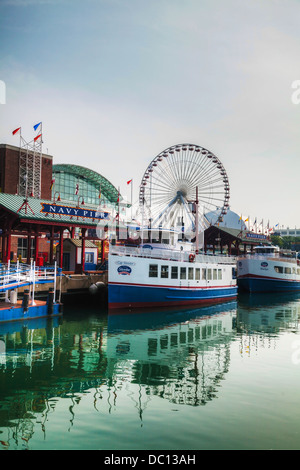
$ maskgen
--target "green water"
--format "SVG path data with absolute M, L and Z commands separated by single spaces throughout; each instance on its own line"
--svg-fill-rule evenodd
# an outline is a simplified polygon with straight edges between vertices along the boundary
M 64 315 L 59 319 L 34 321 L 23 324 L 8 323 L 0 325 L 0 449 L 5 450 L 52 450 L 56 449 L 75 450 L 141 450 L 262 449 L 300 449 L 300 335 L 298 321 L 300 310 L 300 296 L 288 296 L 240 296 L 238 301 L 207 308 L 169 312 L 154 312 L 109 316 L 104 309 L 83 299 L 82 305 L 65 305 Z

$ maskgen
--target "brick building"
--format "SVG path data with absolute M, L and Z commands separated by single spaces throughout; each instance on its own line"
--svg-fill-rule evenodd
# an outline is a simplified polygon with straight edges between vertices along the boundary
M 20 174 L 20 160 L 21 148 L 5 144 L 0 144 L 0 192 L 11 194 L 19 194 Z M 54 157 L 42 153 L 41 170 L 41 194 L 34 196 L 43 199 L 51 199 L 52 162 Z

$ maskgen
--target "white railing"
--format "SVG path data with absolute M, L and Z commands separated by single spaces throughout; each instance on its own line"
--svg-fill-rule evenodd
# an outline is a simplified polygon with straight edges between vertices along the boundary
M 195 255 L 194 261 L 202 263 L 225 264 L 236 264 L 236 257 L 221 255 L 200 254 L 196 255 L 194 253 L 190 252 L 168 249 L 134 247 L 116 246 L 110 246 L 110 254 L 114 255 L 125 256 L 129 256 L 160 259 L 167 260 L 177 261 L 190 262 L 190 254 Z
M 283 257 L 277 254 L 278 255 L 263 254 L 259 255 L 254 253 L 252 254 L 242 255 L 237 258 L 242 259 L 252 259 L 264 261 L 276 261 L 283 262 L 287 263 L 298 264 L 297 258 L 285 257 Z
M 56 289 L 57 276 L 61 276 L 61 270 L 57 268 L 56 261 L 54 266 L 40 267 L 33 262 L 29 265 L 17 262 L 16 264 L 11 264 L 9 261 L 8 264 L 0 264 L 0 292 L 4 292 L 11 289 L 15 289 L 29 285 L 29 286 L 33 285 L 33 292 L 36 284 L 49 283 L 54 283 L 54 294 Z

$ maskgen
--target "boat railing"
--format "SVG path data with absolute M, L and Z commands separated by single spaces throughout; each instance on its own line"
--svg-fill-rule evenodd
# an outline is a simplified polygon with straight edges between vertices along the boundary
M 110 254 L 115 255 L 140 257 L 145 258 L 151 258 L 167 260 L 173 261 L 190 262 L 191 260 L 191 255 L 194 256 L 194 261 L 202 263 L 225 264 L 236 264 L 236 257 L 231 256 L 208 254 L 200 254 L 194 255 L 196 253 L 177 250 L 167 249 L 148 248 L 138 247 L 114 246 L 110 246 Z
M 270 254 L 261 255 L 253 254 L 249 254 L 245 255 L 242 255 L 237 258 L 240 259 L 252 259 L 264 261 L 275 261 L 289 263 L 293 264 L 297 264 L 297 258 L 283 257 L 276 255 L 278 256 L 270 256 Z

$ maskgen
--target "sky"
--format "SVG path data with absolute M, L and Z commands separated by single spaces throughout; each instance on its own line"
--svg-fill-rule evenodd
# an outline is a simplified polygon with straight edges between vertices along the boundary
M 300 95 L 294 87 L 300 79 L 300 0 L 84 0 L 0 0 L 0 79 L 5 85 L 5 103 L 0 105 L 0 143 L 19 145 L 18 139 L 11 131 L 21 126 L 24 139 L 30 141 L 34 137 L 33 124 L 43 121 L 43 152 L 52 155 L 55 164 L 67 163 L 85 166 L 103 175 L 129 199 L 130 189 L 126 182 L 132 178 L 134 202 L 137 198 L 142 177 L 152 159 L 162 151 L 175 144 L 190 143 L 206 147 L 221 160 L 227 172 L 230 184 L 230 209 L 246 218 L 269 221 L 271 226 L 300 227 L 300 160 Z

